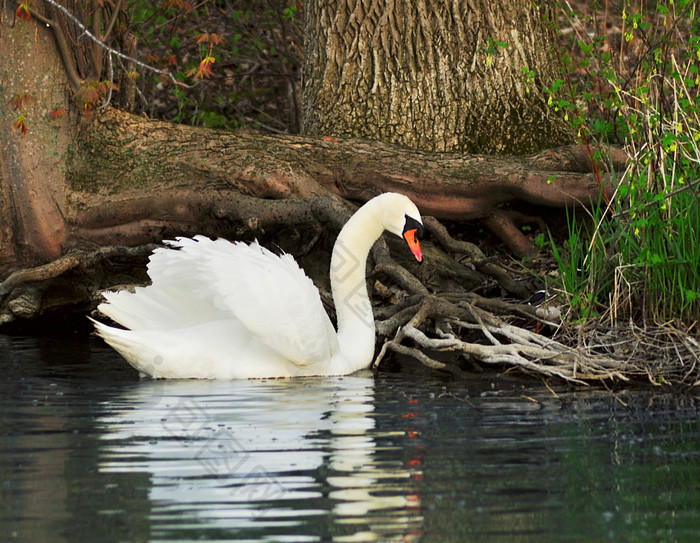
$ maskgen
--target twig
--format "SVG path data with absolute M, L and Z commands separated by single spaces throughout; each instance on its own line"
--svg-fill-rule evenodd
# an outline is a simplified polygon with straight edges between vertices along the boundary
M 92 41 L 111 55 L 116 56 L 128 62 L 131 62 L 143 69 L 166 77 L 176 85 L 185 88 L 194 88 L 194 85 L 189 85 L 176 79 L 174 75 L 170 72 L 153 67 L 135 58 L 129 56 L 111 47 L 95 35 L 69 10 L 55 0 L 42 0 L 60 11 L 78 27 L 82 32 L 86 36 Z M 56 21 L 46 18 L 35 12 L 31 12 L 33 16 L 54 30 L 54 34 L 58 34 Z

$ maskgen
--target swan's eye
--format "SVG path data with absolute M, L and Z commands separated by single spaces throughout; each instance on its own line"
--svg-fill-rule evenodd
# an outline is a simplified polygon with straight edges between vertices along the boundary
M 424 235 L 424 229 L 422 224 L 417 220 L 412 217 L 405 215 L 405 225 L 403 229 L 404 236 L 408 230 L 415 230 L 414 238 L 418 240 L 422 240 Z

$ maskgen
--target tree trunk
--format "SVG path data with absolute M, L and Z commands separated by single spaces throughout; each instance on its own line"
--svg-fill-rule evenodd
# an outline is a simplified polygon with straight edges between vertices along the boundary
M 306 52 L 303 83 L 304 117 L 303 129 L 305 134 L 373 139 L 433 151 L 468 153 L 527 154 L 573 141 L 573 133 L 548 105 L 544 86 L 551 87 L 559 72 L 547 23 L 551 13 L 546 2 L 537 3 L 530 0 L 462 0 L 454 2 L 429 2 L 425 0 L 313 0 L 306 3 Z
M 2 16 L 8 11 L 0 11 L 0 150 L 0 274 L 16 265 L 30 265 L 60 256 L 66 237 L 65 169 L 62 161 L 69 138 L 68 116 L 52 116 L 51 112 L 56 109 L 67 110 L 65 71 L 57 54 L 48 30 L 41 25 L 27 24 L 12 24 Z

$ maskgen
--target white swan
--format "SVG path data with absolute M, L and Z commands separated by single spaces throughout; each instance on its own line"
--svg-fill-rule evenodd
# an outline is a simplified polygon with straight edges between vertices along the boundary
M 423 260 L 419 242 L 423 229 L 418 209 L 405 195 L 386 193 L 371 199 L 355 213 L 340 232 L 333 250 L 330 275 L 338 322 L 337 335 L 323 307 L 318 290 L 290 255 L 278 256 L 257 244 L 233 243 L 220 239 L 213 241 L 205 237 L 183 238 L 168 242 L 172 248 L 157 248 L 149 259 L 148 272 L 153 284 L 135 290 L 105 293 L 106 302 L 98 306 L 101 312 L 129 330 L 118 329 L 93 320 L 98 334 L 140 372 L 156 378 L 186 378 L 219 379 L 282 377 L 322 375 L 345 375 L 369 366 L 374 353 L 375 329 L 372 310 L 366 287 L 366 263 L 369 251 L 384 230 L 405 238 L 417 261 Z

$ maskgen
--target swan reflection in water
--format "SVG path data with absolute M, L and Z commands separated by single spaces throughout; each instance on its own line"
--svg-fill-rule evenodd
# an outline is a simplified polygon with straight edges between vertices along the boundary
M 142 381 L 106 406 L 100 422 L 105 426 L 104 445 L 99 458 L 101 472 L 140 472 L 148 474 L 151 526 L 167 533 L 172 528 L 245 530 L 247 538 L 255 532 L 291 536 L 332 536 L 336 540 L 409 539 L 420 534 L 421 516 L 418 483 L 421 477 L 420 466 L 408 461 L 402 445 L 404 432 L 379 432 L 373 414 L 373 377 L 356 376 L 257 381 Z

